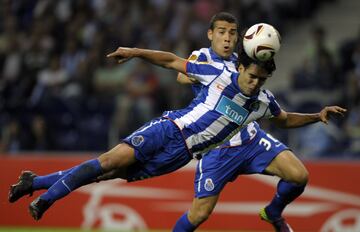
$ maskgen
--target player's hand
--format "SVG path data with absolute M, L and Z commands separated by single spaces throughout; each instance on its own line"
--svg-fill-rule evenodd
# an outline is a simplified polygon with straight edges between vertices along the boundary
M 119 64 L 123 63 L 127 61 L 136 56 L 136 51 L 137 49 L 135 48 L 119 47 L 116 51 L 108 54 L 107 57 L 110 58 L 115 58 Z
M 328 120 L 329 120 L 331 116 L 342 116 L 342 118 L 347 111 L 347 109 L 339 107 L 340 106 L 327 106 L 321 110 L 319 114 L 320 120 L 321 121 L 326 124 L 328 124 Z

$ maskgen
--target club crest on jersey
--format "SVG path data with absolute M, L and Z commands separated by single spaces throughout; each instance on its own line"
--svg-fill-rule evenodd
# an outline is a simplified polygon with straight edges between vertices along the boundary
M 207 178 L 205 181 L 204 187 L 206 191 L 210 191 L 214 190 L 214 186 L 215 187 L 211 178 Z
M 215 110 L 231 119 L 231 120 L 239 125 L 242 125 L 247 117 L 249 113 L 246 109 L 232 101 L 232 100 L 225 96 L 222 96 L 215 109 Z
M 260 106 L 260 101 L 256 101 L 252 103 L 251 103 L 249 107 L 252 111 L 258 111 Z
M 140 146 L 144 141 L 144 137 L 141 135 L 137 135 L 139 136 L 135 136 L 131 138 L 131 141 L 132 145 L 136 146 Z

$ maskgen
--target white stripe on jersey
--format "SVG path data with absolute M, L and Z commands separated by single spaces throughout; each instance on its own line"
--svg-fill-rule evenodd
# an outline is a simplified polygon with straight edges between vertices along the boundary
M 178 126 L 181 130 L 185 127 L 189 126 L 192 123 L 196 121 L 201 117 L 208 112 L 209 109 L 205 106 L 207 105 L 203 103 L 200 103 L 200 104 L 194 107 L 193 110 L 181 117 L 173 121 L 178 125 Z
M 217 76 L 218 75 L 197 75 L 197 79 L 201 79 L 202 81 L 200 82 L 204 85 L 207 85 L 211 83 Z M 189 75 L 192 76 L 192 74 Z
M 228 118 L 225 116 L 221 116 L 211 124 L 204 130 L 187 138 L 186 141 L 187 144 L 191 144 L 193 146 L 200 144 L 206 141 L 210 140 L 216 136 L 220 131 L 230 123 Z

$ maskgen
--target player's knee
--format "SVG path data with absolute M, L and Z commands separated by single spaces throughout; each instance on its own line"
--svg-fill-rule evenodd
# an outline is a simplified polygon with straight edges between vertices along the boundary
M 98 159 L 104 172 L 107 172 L 113 170 L 115 167 L 115 162 L 113 162 L 113 160 L 112 155 L 108 152 L 101 154 Z
M 115 169 L 126 167 L 136 161 L 135 157 L 133 148 L 132 148 L 126 144 L 120 144 L 115 147 L 109 151 L 99 156 L 99 158 L 98 158 L 103 169 L 103 171 L 107 172 L 112 170 Z
M 308 172 L 305 168 L 300 168 L 302 169 L 296 169 L 292 172 L 290 180 L 292 182 L 299 185 L 306 185 L 308 181 L 309 177 L 309 173 Z
M 211 209 L 205 208 L 200 208 L 202 209 L 193 210 L 191 213 L 191 220 L 194 225 L 198 225 L 202 223 L 207 220 L 210 215 L 212 211 Z

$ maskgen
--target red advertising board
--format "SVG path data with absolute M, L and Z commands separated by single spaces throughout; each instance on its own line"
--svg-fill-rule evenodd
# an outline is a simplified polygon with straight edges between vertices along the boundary
M 67 156 L 1 156 L 0 161 L 1 178 L 0 185 L 1 208 L 0 226 L 65 227 L 100 228 L 125 230 L 148 229 L 161 229 L 170 230 L 176 221 L 190 206 L 193 196 L 193 183 L 195 162 L 174 173 L 164 176 L 131 183 L 120 180 L 107 181 L 82 187 L 56 203 L 49 209 L 41 220 L 36 222 L 30 216 L 27 209 L 29 204 L 40 192 L 35 192 L 33 197 L 26 197 L 13 204 L 7 203 L 8 186 L 16 181 L 18 176 L 22 170 L 32 170 L 41 175 L 69 168 L 90 157 L 71 157 Z M 306 165 L 310 173 L 310 182 L 302 196 L 286 208 L 284 215 L 296 231 L 320 231 L 324 232 L 345 231 L 360 232 L 360 162 L 307 162 Z M 271 226 L 260 220 L 257 215 L 260 208 L 266 205 L 273 196 L 277 182 L 275 177 L 255 175 L 241 176 L 234 182 L 227 185 L 221 196 L 213 215 L 200 228 L 206 230 L 271 231 Z

